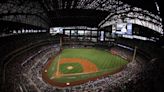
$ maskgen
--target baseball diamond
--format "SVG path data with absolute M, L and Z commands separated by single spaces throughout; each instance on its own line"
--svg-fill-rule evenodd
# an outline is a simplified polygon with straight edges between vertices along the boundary
M 76 85 L 81 84 L 90 80 L 94 80 L 100 77 L 101 77 L 116 73 L 125 67 L 128 62 L 124 59 L 116 55 L 112 54 L 108 51 L 104 50 L 100 50 L 95 48 L 66 48 L 68 49 L 63 49 L 59 54 L 50 59 L 43 71 L 43 79 L 50 84 L 54 86 L 57 86 L 62 87 Z
M 162 8 L 164 0 L 0 0 L 0 79 L 0 92 L 164 92 L 164 48 L 164 8 Z

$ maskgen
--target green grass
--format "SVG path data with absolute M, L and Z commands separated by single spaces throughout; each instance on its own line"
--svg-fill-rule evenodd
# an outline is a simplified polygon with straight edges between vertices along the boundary
M 50 79 L 53 75 L 55 71 L 56 73 L 57 67 L 56 69 L 57 65 L 57 62 L 59 58 L 60 57 L 56 57 L 53 61 L 48 69 L 48 70 L 47 74 L 48 72 L 48 76 Z
M 80 80 L 82 80 L 95 77 L 99 76 L 103 74 L 102 72 L 96 72 L 98 73 L 93 73 L 80 75 L 69 76 L 65 76 L 58 78 L 55 79 L 55 81 L 63 83 L 72 82 Z
M 64 76 L 59 78 L 54 79 L 54 81 L 60 82 L 63 83 L 72 82 L 80 80 L 84 80 L 89 78 L 93 78 L 99 76 L 100 76 L 106 73 L 112 72 L 116 69 L 112 68 L 114 69 L 106 69 L 106 70 L 94 73 L 85 74 L 79 75 L 68 76 Z
M 110 68 L 117 67 L 124 65 L 128 63 L 127 61 L 123 59 L 118 56 L 113 55 L 110 53 L 102 50 L 92 49 L 84 49 L 86 48 L 82 49 L 84 48 L 78 49 L 80 48 L 76 49 L 72 49 L 72 48 L 70 49 L 64 49 L 64 50 L 61 55 L 61 57 L 70 58 L 82 58 L 87 59 L 91 61 L 92 61 L 92 63 L 96 64 L 99 69 L 102 70 Z
M 83 72 L 83 66 L 82 68 L 81 64 L 77 63 L 68 63 L 70 62 L 62 64 L 61 64 L 59 68 L 59 71 L 64 74 L 70 74 L 75 73 L 79 73 Z M 70 66 L 74 67 L 73 68 L 73 69 L 70 70 L 66 68 Z
M 113 72 L 114 71 L 124 66 L 129 62 L 125 60 L 118 56 L 111 54 L 111 53 L 104 50 L 94 49 L 78 48 L 70 48 L 68 49 L 64 49 L 60 55 L 60 58 L 80 58 L 85 59 L 90 61 L 96 65 L 100 72 L 89 74 L 78 75 L 70 76 L 65 76 L 58 78 L 54 79 L 54 81 L 62 82 L 63 83 L 75 81 L 87 79 L 93 77 L 99 76 L 105 73 Z M 60 71 L 66 74 L 71 73 L 78 73 L 82 72 L 83 67 L 82 69 L 81 66 L 76 63 L 68 64 L 67 63 L 63 65 L 60 65 Z M 59 59 L 59 56 L 57 56 L 57 57 L 51 64 L 48 70 L 48 77 L 50 78 L 52 77 L 54 72 L 56 72 L 57 63 Z M 64 67 L 66 67 L 71 64 L 71 66 L 75 67 L 76 69 L 71 70 L 67 71 L 69 70 Z

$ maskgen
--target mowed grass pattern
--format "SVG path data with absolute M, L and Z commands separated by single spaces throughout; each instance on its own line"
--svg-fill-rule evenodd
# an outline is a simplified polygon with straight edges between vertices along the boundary
M 68 63 L 70 62 L 62 64 L 61 64 L 59 68 L 59 70 L 62 74 L 66 74 L 79 73 L 83 72 L 83 66 L 82 68 L 81 64 L 77 63 Z M 68 69 L 68 67 L 72 67 L 72 69 Z
M 52 62 L 49 68 L 48 67 L 48 71 L 47 74 L 48 72 L 48 77 L 51 78 L 53 76 L 57 69 L 57 61 L 59 60 L 59 56 L 57 56 L 54 60 L 53 62 L 52 60 Z
M 88 74 L 77 75 L 69 76 L 62 76 L 59 78 L 54 79 L 54 81 L 65 83 L 67 82 L 71 82 L 75 81 L 82 80 L 90 78 L 99 76 L 103 74 L 112 72 L 122 67 L 123 66 L 124 66 L 129 62 L 125 60 L 118 56 L 112 54 L 108 51 L 96 49 L 92 48 L 93 49 L 79 48 L 67 48 L 69 49 L 64 49 L 60 55 L 61 56 L 57 56 L 53 62 L 51 64 L 48 70 L 48 76 L 50 79 L 53 75 L 55 71 L 56 73 L 57 63 L 60 59 L 61 58 L 79 58 L 88 60 L 95 64 L 99 70 L 99 72 Z M 76 68 L 76 71 L 69 71 L 75 73 L 76 72 L 80 73 L 80 72 L 82 68 Z M 67 73 L 69 73 L 70 72 L 66 69 L 62 69 L 62 72 Z
M 103 50 L 93 49 L 88 49 L 84 48 L 78 49 L 80 48 L 76 49 L 72 49 L 73 48 L 69 49 L 64 49 L 62 53 L 61 52 L 61 57 L 68 58 L 83 58 L 89 60 L 93 63 L 97 65 L 96 66 L 100 69 L 98 70 L 102 70 L 109 69 L 119 67 L 127 64 L 128 62 L 125 60 L 119 57 L 120 56 L 112 55 L 112 54 L 108 52 Z

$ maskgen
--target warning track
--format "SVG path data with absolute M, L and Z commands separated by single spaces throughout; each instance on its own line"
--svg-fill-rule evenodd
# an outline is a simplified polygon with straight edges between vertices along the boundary
M 56 55 L 49 59 L 47 63 L 43 69 L 42 76 L 43 80 L 49 84 L 50 84 L 53 86 L 61 87 L 65 87 L 77 85 L 93 80 L 95 80 L 98 78 L 99 78 L 113 74 L 122 70 L 126 65 L 123 63 L 121 62 L 125 62 L 120 60 L 119 60 L 113 56 L 110 53 L 109 53 L 98 51 L 94 49 L 79 49 L 81 50 L 76 52 L 78 53 L 76 54 L 75 53 L 74 53 L 76 49 L 68 49 L 61 53 L 60 51 L 57 55 Z M 77 54 L 81 54 L 83 52 L 85 52 L 85 56 L 87 53 L 90 57 L 88 58 L 97 58 L 95 62 L 89 60 L 91 59 L 82 58 L 78 57 L 78 56 Z M 51 77 L 49 76 L 48 75 L 48 71 L 45 71 L 49 69 L 49 68 L 56 68 L 57 69 L 53 72 L 52 73 Z M 71 54 L 68 52 L 73 52 L 74 54 L 70 53 L 74 56 L 71 57 L 62 57 L 63 53 L 69 55 Z M 97 56 L 90 56 L 87 51 L 89 50 L 89 52 L 98 54 Z M 102 65 L 102 67 L 107 66 L 109 66 L 110 67 L 105 70 L 101 69 L 99 69 Z M 80 69 L 78 68 L 82 68 L 82 71 L 78 72 L 74 71 L 75 70 Z M 56 62 L 56 66 L 52 67 L 51 64 L 54 62 Z M 59 59 L 56 61 L 54 61 L 56 58 L 60 56 L 61 55 L 60 59 Z M 115 64 L 120 67 L 113 67 L 112 64 Z M 101 59 L 96 57 L 98 57 L 99 54 L 101 56 Z M 112 71 L 108 71 L 108 69 L 113 69 Z M 80 67 L 76 67 L 79 65 L 80 63 Z M 71 69 L 68 69 L 68 67 L 71 67 Z M 106 55 L 106 54 L 110 54 L 111 55 Z M 114 61 L 109 61 L 109 60 L 113 60 Z M 106 56 L 105 58 L 102 56 L 105 56 Z M 69 72 L 72 71 L 73 69 L 73 72 Z M 106 59 L 105 60 L 105 61 L 102 60 Z M 97 67 L 98 65 L 99 67 L 99 68 Z M 69 85 L 66 84 L 69 83 Z M 64 72 L 63 70 L 64 68 Z M 65 72 L 66 71 L 68 72 Z

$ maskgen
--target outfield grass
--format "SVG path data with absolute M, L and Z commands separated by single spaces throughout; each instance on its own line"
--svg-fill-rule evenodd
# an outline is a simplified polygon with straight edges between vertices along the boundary
M 120 56 L 113 55 L 110 53 L 106 51 L 94 49 L 84 49 L 86 48 L 82 49 L 84 48 L 78 49 L 80 48 L 76 49 L 72 49 L 72 48 L 70 49 L 64 49 L 62 53 L 61 52 L 61 57 L 70 58 L 82 58 L 87 59 L 91 61 L 92 61 L 92 63 L 96 64 L 100 71 L 101 70 L 102 70 L 110 68 L 110 69 L 112 68 L 119 67 L 128 63 L 127 61 L 119 57 Z
M 53 80 L 64 83 L 69 82 L 77 81 L 99 76 L 105 73 L 109 73 L 114 71 L 118 69 L 123 66 L 125 66 L 128 62 L 120 57 L 112 54 L 111 53 L 104 50 L 93 49 L 79 48 L 70 48 L 68 49 L 64 49 L 60 55 L 61 56 L 57 56 L 54 61 L 53 61 L 48 69 L 48 77 L 51 78 L 56 70 L 57 66 L 57 62 L 58 62 L 60 58 L 78 58 L 85 59 L 90 61 L 96 65 L 100 72 L 89 74 L 77 75 L 69 76 L 65 76 L 58 78 L 56 78 Z M 76 63 L 76 64 L 71 64 L 71 66 L 73 65 L 74 67 L 74 69 L 73 70 L 69 70 L 64 67 L 66 67 L 70 65 L 70 62 L 69 64 L 65 64 L 61 66 L 60 67 L 60 71 L 63 73 L 67 73 L 65 74 L 72 73 L 78 73 L 82 72 L 82 70 L 81 66 Z

